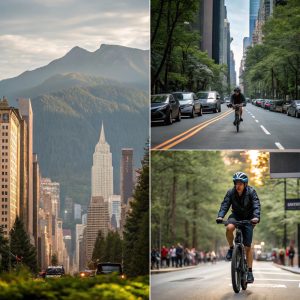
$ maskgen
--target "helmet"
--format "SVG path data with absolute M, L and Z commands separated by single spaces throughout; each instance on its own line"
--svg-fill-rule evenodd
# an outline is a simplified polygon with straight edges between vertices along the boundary
M 237 181 L 241 181 L 246 184 L 248 183 L 248 177 L 245 173 L 241 172 L 236 172 L 233 176 L 233 182 L 235 183 Z
M 240 87 L 236 87 L 234 90 L 234 92 L 240 92 L 241 91 Z

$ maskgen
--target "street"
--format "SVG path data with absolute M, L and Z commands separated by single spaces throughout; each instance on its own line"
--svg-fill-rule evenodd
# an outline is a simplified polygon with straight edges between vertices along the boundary
M 234 111 L 222 103 L 222 113 L 204 113 L 203 116 L 192 119 L 188 117 L 182 117 L 181 122 L 176 122 L 171 125 L 167 126 L 157 123 L 152 124 L 151 131 L 151 138 L 152 150 L 165 149 L 163 150 L 172 149 L 234 149 L 258 149 L 271 150 L 300 149 L 300 137 L 298 133 L 300 126 L 300 119 L 289 117 L 285 114 L 273 112 L 260 108 L 248 103 L 243 112 L 243 121 L 240 126 L 240 131 L 238 134 L 233 124 L 234 116 Z
M 227 262 L 219 262 L 214 265 L 208 263 L 205 265 L 202 264 L 192 269 L 160 274 L 155 274 L 151 276 L 151 300 L 157 300 L 170 299 L 174 300 L 179 299 L 209 300 L 250 299 L 256 300 L 263 299 L 285 299 L 294 300 L 299 299 L 300 287 L 300 275 L 285 271 L 275 266 L 270 262 L 255 262 L 253 266 L 253 272 L 255 279 L 254 284 L 249 285 L 246 291 L 241 290 L 239 294 L 235 294 L 231 285 L 231 278 L 230 269 L 231 263 Z

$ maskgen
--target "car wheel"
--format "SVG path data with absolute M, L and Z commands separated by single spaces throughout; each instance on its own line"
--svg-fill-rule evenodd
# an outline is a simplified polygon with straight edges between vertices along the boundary
M 299 112 L 297 112 L 296 115 L 297 118 L 299 118 Z
M 295 113 L 294 117 L 297 117 L 297 111 L 295 109 Z
M 178 113 L 176 120 L 178 122 L 182 121 L 181 120 L 181 112 L 179 108 Z
M 191 118 L 194 118 L 195 116 L 195 111 L 193 106 L 192 111 L 190 115 Z

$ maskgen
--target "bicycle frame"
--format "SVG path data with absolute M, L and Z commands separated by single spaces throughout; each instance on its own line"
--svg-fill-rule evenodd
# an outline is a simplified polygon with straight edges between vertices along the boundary
M 235 110 L 235 121 L 237 132 L 239 132 L 240 119 L 241 109 L 242 105 L 240 104 L 235 104 L 237 105 L 233 105 L 233 107 Z

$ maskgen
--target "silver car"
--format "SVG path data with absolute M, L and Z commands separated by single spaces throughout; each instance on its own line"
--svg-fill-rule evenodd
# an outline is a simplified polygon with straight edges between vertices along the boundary
M 187 115 L 194 119 L 195 115 L 201 116 L 202 114 L 202 107 L 200 101 L 194 93 L 190 92 L 176 92 L 171 94 L 175 97 L 175 99 L 179 101 L 180 105 L 181 114 L 183 115 Z
M 199 98 L 202 105 L 203 112 L 204 111 L 213 111 L 214 113 L 221 112 L 221 102 L 219 93 L 215 91 L 200 91 L 197 93 L 197 97 Z

